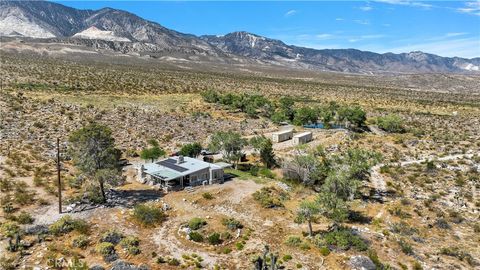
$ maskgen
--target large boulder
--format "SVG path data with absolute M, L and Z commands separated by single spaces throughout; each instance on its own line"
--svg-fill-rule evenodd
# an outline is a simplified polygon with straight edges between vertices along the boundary
M 349 263 L 352 269 L 355 270 L 376 270 L 376 266 L 372 261 L 371 259 L 365 256 L 359 255 L 357 256 L 352 256 L 350 259 Z

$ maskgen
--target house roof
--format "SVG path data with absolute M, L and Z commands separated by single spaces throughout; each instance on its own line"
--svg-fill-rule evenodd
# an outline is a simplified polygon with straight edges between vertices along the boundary
M 144 172 L 153 176 L 159 178 L 163 180 L 168 181 L 200 171 L 206 169 L 219 169 L 223 168 L 217 165 L 206 162 L 193 158 L 187 157 L 183 157 L 184 161 L 181 163 L 177 163 L 179 158 L 180 157 L 171 157 L 166 159 L 158 161 L 159 162 L 149 163 L 144 165 Z

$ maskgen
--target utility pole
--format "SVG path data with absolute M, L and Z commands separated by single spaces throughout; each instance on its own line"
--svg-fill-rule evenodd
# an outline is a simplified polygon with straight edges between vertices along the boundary
M 61 177 L 60 172 L 61 168 L 60 161 L 60 149 L 59 138 L 57 138 L 57 170 L 58 188 L 58 196 L 59 212 L 61 215 L 62 211 L 62 206 L 61 185 Z

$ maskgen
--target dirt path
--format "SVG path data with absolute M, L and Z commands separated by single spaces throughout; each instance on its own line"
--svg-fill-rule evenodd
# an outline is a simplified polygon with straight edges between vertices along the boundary
M 431 160 L 444 161 L 448 161 L 462 159 L 467 158 L 472 159 L 476 154 L 474 153 L 467 153 L 469 154 L 464 154 L 448 155 L 443 157 L 439 157 L 431 156 L 419 159 L 387 164 L 379 164 L 371 168 L 371 175 L 370 179 L 373 186 L 376 191 L 376 195 L 383 198 L 387 191 L 386 186 L 386 182 L 383 176 L 380 172 L 380 168 L 386 165 L 395 166 L 399 166 L 401 167 L 410 165 L 423 163 Z

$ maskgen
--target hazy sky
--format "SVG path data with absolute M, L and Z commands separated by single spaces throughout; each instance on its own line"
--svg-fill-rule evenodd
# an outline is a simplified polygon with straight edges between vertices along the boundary
M 276 2 L 270 1 L 262 2 L 250 1 L 246 2 L 220 1 L 205 2 L 191 1 L 56 1 L 68 6 L 84 9 L 98 9 L 104 7 L 123 9 L 177 31 L 198 35 L 209 34 L 220 35 L 235 31 L 246 31 L 272 38 L 280 39 L 288 44 L 316 48 L 353 48 L 378 52 L 406 52 L 419 50 L 444 56 L 480 57 L 480 1 L 421 1 L 399 0 L 382 0 L 378 1 L 311 1 L 307 2 L 289 1 Z

